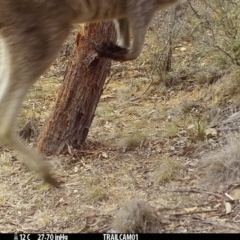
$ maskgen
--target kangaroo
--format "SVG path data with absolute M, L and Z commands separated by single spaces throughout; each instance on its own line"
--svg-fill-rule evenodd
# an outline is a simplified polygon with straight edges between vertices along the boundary
M 34 170 L 47 182 L 55 186 L 59 186 L 52 176 L 46 164 L 41 157 L 19 139 L 14 132 L 16 125 L 16 118 L 21 108 L 23 100 L 29 89 L 51 64 L 56 57 L 73 24 L 78 23 L 86 23 L 110 20 L 114 20 L 116 26 L 118 37 L 118 45 L 111 43 L 105 43 L 95 48 L 100 57 L 107 57 L 114 60 L 123 61 L 136 59 L 140 54 L 148 26 L 155 12 L 178 2 L 180 0 L 0 0 L 0 142 L 17 151 L 22 155 L 22 159 L 28 167 Z M 131 27 L 133 35 L 133 42 L 131 47 L 130 45 L 129 28 Z

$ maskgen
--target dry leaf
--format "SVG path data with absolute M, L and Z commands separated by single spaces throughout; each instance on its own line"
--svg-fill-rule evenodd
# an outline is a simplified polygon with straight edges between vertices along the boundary
M 194 124 L 190 125 L 187 129 L 189 129 L 190 130 L 195 128 L 195 125 Z
M 225 202 L 225 204 L 226 214 L 230 213 L 232 211 L 232 207 L 230 203 L 229 202 Z
M 217 136 L 217 130 L 214 128 L 207 128 L 205 131 L 206 136 Z
M 106 158 L 104 159 L 108 158 L 108 154 L 106 152 L 102 152 L 102 154 L 101 154 L 103 158 Z
M 192 207 L 190 208 L 185 208 L 183 209 L 187 212 L 193 212 L 199 208 L 195 207 Z
M 228 194 L 235 200 L 236 200 L 240 199 L 240 186 L 238 186 L 230 190 Z

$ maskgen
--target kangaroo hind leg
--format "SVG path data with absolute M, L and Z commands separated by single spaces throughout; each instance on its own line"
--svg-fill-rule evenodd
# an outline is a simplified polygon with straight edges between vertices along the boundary
M 36 153 L 28 146 L 22 142 L 15 132 L 16 126 L 16 118 L 22 106 L 22 103 L 29 89 L 35 81 L 49 66 L 56 56 L 61 46 L 69 31 L 69 29 L 63 30 L 59 29 L 59 34 L 54 32 L 48 37 L 44 34 L 44 40 L 39 38 L 39 31 L 35 34 L 33 30 L 28 32 L 21 29 L 14 29 L 11 31 L 0 31 L 0 142 L 17 151 L 21 154 L 22 159 L 26 165 L 36 172 L 47 182 L 55 186 L 59 186 L 52 176 L 47 165 L 40 156 Z

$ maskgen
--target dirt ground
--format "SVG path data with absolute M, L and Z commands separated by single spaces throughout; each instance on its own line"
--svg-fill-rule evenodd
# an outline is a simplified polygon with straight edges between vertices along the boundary
M 235 97 L 227 92 L 229 75 L 218 76 L 213 83 L 205 85 L 197 84 L 190 73 L 178 70 L 170 85 L 163 84 L 159 76 L 151 73 L 148 50 L 153 46 L 147 38 L 142 55 L 138 60 L 125 64 L 113 63 L 110 80 L 106 86 L 97 110 L 86 144 L 80 149 L 69 149 L 69 154 L 47 158 L 62 187 L 56 190 L 41 181 L 18 160 L 18 155 L 5 147 L 1 147 L 0 190 L 0 232 L 29 232 L 98 233 L 118 231 L 127 232 L 136 231 L 140 232 L 148 228 L 134 225 L 139 220 L 142 210 L 149 207 L 154 220 L 154 228 L 149 227 L 151 232 L 178 233 L 192 232 L 197 233 L 227 232 L 236 233 L 240 231 L 239 177 L 231 179 L 210 167 L 210 157 L 221 153 L 229 143 L 229 133 L 232 139 L 237 139 L 239 107 Z M 35 84 L 24 103 L 23 111 L 19 119 L 19 134 L 32 145 L 52 108 L 57 95 L 57 90 L 61 84 L 65 65 L 58 59 L 48 72 Z M 177 70 L 176 62 L 188 62 L 190 53 L 195 50 L 190 42 L 183 41 L 173 54 L 175 61 L 172 69 Z M 203 69 L 202 76 L 208 75 Z

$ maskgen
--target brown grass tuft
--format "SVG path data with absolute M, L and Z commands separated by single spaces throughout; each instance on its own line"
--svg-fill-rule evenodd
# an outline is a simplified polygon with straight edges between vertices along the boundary
M 212 184 L 230 184 L 235 182 L 239 180 L 240 172 L 240 137 L 232 134 L 227 136 L 227 143 L 224 147 L 217 151 L 213 151 L 210 155 L 203 160 L 203 165 L 206 169 L 206 174 L 204 182 Z
M 124 204 L 124 205 L 118 212 L 115 219 L 114 223 L 114 227 L 118 232 L 127 233 L 160 233 L 162 225 L 158 217 L 154 211 L 154 208 L 146 204 L 143 200 L 134 199 L 130 201 Z

